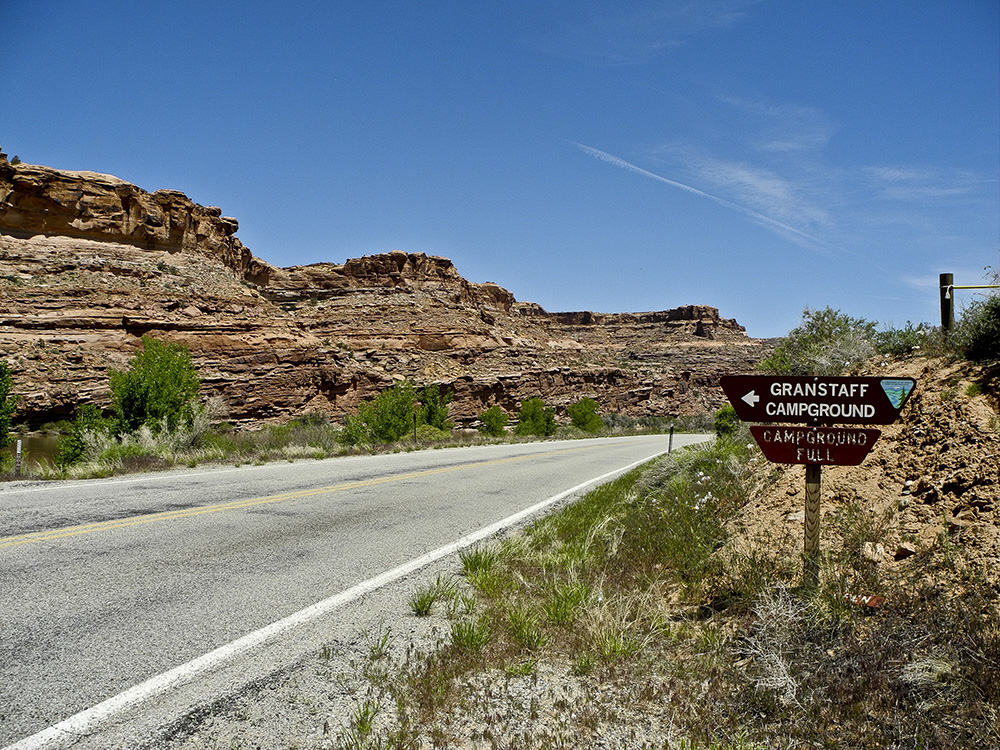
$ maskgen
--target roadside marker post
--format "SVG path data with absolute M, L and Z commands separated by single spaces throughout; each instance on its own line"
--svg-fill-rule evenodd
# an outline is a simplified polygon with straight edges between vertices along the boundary
M 820 508 L 822 469 L 823 465 L 860 465 L 882 433 L 878 430 L 836 426 L 846 424 L 884 425 L 894 423 L 916 385 L 914 378 L 877 377 L 736 375 L 721 377 L 720 384 L 738 416 L 742 421 L 765 423 L 751 425 L 750 432 L 766 457 L 770 462 L 805 465 L 805 509 L 803 555 L 803 584 L 810 589 L 819 585 Z M 808 426 L 790 426 L 782 423 L 804 424 Z

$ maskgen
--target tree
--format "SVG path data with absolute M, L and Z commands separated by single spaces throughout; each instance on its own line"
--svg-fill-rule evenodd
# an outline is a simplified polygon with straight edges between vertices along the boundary
M 568 413 L 570 417 L 572 425 L 588 433 L 595 433 L 602 429 L 604 425 L 602 420 L 598 413 L 598 402 L 590 397 L 585 397 L 568 407 Z
M 343 441 L 349 444 L 376 443 L 390 443 L 399 440 L 410 433 L 413 428 L 414 408 L 417 400 L 413 385 L 407 381 L 402 381 L 383 391 L 374 399 L 361 403 L 358 414 L 346 416 Z
M 452 399 L 452 394 L 448 392 L 443 392 L 438 384 L 432 384 L 421 388 L 415 396 L 421 405 L 418 414 L 418 423 L 430 425 L 439 430 L 451 430 L 455 425 L 448 420 L 448 405 Z
M 508 417 L 504 411 L 497 405 L 493 405 L 481 413 L 479 417 L 481 423 L 478 428 L 481 434 L 493 437 L 500 437 L 504 435 L 508 421 Z
M 155 434 L 165 429 L 173 433 L 181 423 L 190 424 L 200 385 L 200 380 L 193 366 L 188 349 L 180 344 L 166 344 L 149 337 L 143 336 L 143 350 L 130 359 L 129 368 L 123 371 L 110 371 L 111 408 L 115 418 L 115 430 L 121 434 L 132 432 L 146 424 Z
M 556 430 L 556 424 L 553 409 L 546 407 L 544 402 L 539 397 L 532 397 L 522 402 L 517 424 L 514 434 L 524 436 L 528 435 L 543 436 L 549 436 L 554 434 Z
M 13 380 L 9 366 L 6 361 L 0 359 L 0 450 L 10 444 L 12 437 L 10 433 L 11 419 L 17 404 L 17 397 L 10 395 L 13 385 Z

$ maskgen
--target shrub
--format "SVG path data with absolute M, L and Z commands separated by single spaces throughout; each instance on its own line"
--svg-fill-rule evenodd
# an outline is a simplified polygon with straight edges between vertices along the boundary
M 787 334 L 778 344 L 772 354 L 758 365 L 759 369 L 775 374 L 792 375 L 838 375 L 863 363 L 875 353 L 876 323 L 852 317 L 828 307 L 818 311 L 804 309 L 803 322 Z
M 718 438 L 723 438 L 735 434 L 739 427 L 741 421 L 738 417 L 734 408 L 732 405 L 727 404 L 717 412 L 713 422 L 713 428 Z
M 585 397 L 568 407 L 568 413 L 570 417 L 572 425 L 586 432 L 595 433 L 602 429 L 604 423 L 598 413 L 598 402 L 591 398 Z
M 10 429 L 12 416 L 17 404 L 17 398 L 9 394 L 14 385 L 9 366 L 6 361 L 0 360 L 0 449 L 5 448 L 11 441 Z
M 992 295 L 986 299 L 974 301 L 966 308 L 956 329 L 954 340 L 956 345 L 964 356 L 973 361 L 980 361 L 1000 359 L 1000 295 Z
M 407 381 L 402 381 L 383 391 L 374 399 L 362 403 L 357 414 L 346 417 L 342 440 L 346 443 L 354 445 L 366 443 L 391 443 L 399 440 L 411 433 L 414 425 L 414 408 L 417 398 L 412 384 Z
M 60 436 L 57 442 L 57 450 L 54 460 L 57 466 L 65 468 L 78 462 L 85 457 L 89 443 L 93 442 L 92 436 L 108 433 L 110 428 L 109 422 L 102 415 L 97 406 L 85 404 L 78 407 L 73 421 L 68 432 Z
M 403 381 L 381 393 L 373 400 L 362 404 L 358 414 L 367 425 L 375 442 L 388 443 L 396 441 L 409 434 L 413 426 L 414 405 L 416 398 L 412 384 L 407 381 Z
M 478 429 L 481 434 L 494 437 L 500 437 L 505 434 L 508 418 L 502 409 L 498 405 L 493 405 L 484 411 L 479 415 L 480 423 Z
M 446 440 L 452 438 L 452 432 L 448 429 L 440 429 L 430 424 L 419 424 L 416 432 L 418 441 L 423 441 L 430 442 Z
M 442 392 L 438 384 L 431 384 L 420 389 L 417 393 L 416 398 L 421 404 L 418 415 L 418 423 L 429 425 L 441 431 L 450 431 L 455 424 L 448 420 L 448 404 L 452 401 L 453 394 L 446 392 Z
M 143 336 L 143 350 L 133 357 L 127 370 L 110 372 L 111 408 L 115 416 L 115 429 L 119 434 L 131 433 L 146 424 L 155 434 L 162 430 L 175 431 L 180 424 L 190 424 L 200 384 L 200 380 L 191 362 L 190 354 L 186 347 L 178 344 L 168 344 Z
M 879 353 L 900 357 L 907 357 L 926 350 L 929 343 L 935 339 L 935 329 L 925 324 L 917 324 L 907 321 L 906 326 L 900 329 L 891 327 L 876 333 L 874 337 L 874 346 Z
M 523 436 L 552 436 L 556 430 L 554 410 L 545 406 L 544 402 L 539 397 L 532 397 L 522 402 L 515 434 Z

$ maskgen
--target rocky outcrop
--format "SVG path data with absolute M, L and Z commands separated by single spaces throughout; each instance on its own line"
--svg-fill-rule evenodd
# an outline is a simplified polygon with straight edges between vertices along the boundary
M 145 334 L 187 345 L 203 379 L 203 393 L 222 397 L 233 421 L 280 420 L 309 411 L 322 411 L 338 418 L 398 379 L 441 383 L 454 392 L 452 417 L 467 424 L 492 403 L 514 412 L 522 399 L 538 395 L 560 408 L 586 395 L 597 399 L 605 410 L 637 415 L 696 413 L 721 405 L 718 374 L 748 369 L 767 351 L 767 344 L 748 338 L 743 328 L 711 307 L 691 305 L 654 313 L 549 313 L 534 303 L 520 302 L 498 284 L 468 282 L 447 258 L 397 251 L 350 260 L 280 269 L 255 258 L 234 234 L 239 225 L 216 208 L 199 206 L 177 191 L 147 192 L 111 176 L 10 163 L 0 154 L 0 355 L 11 363 L 20 400 L 18 417 L 35 424 L 71 416 L 79 403 L 107 404 L 107 368 L 124 366 Z
M 462 277 L 449 259 L 420 253 L 414 254 L 396 250 L 389 253 L 347 260 L 343 265 L 324 263 L 274 270 L 266 283 L 261 284 L 263 293 L 271 300 L 282 302 L 299 302 L 316 299 L 327 299 L 363 290 L 390 290 L 394 292 L 421 292 L 434 295 L 455 304 L 509 312 L 515 300 L 510 292 L 493 283 L 473 284 Z
M 126 243 L 150 250 L 197 253 L 220 261 L 242 278 L 257 284 L 266 284 L 272 268 L 253 256 L 235 236 L 239 225 L 235 218 L 222 216 L 220 208 L 197 205 L 177 190 L 158 190 L 152 194 L 113 176 L 93 172 L 57 170 L 38 165 L 12 164 L 0 157 L 0 225 L 7 234 L 24 237 L 50 235 Z

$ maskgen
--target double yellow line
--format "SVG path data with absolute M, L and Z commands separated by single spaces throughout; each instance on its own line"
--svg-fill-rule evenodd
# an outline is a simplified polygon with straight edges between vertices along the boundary
M 126 518 L 47 530 L 0 538 L 0 549 L 39 542 L 48 541 L 141 525 L 175 520 L 231 510 L 236 510 L 302 498 L 351 490 L 389 483 L 409 480 L 467 469 L 532 459 L 577 451 L 592 449 L 596 446 L 584 446 L 550 451 L 542 453 L 458 465 L 365 480 L 361 480 L 323 487 L 172 511 L 167 511 Z

